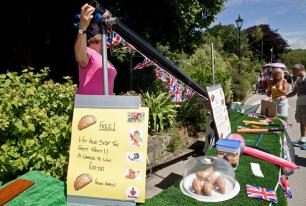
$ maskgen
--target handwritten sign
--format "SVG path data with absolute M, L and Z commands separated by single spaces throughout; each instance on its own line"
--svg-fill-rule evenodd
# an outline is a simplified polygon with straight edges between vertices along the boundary
M 148 108 L 132 109 L 99 109 L 75 108 L 73 118 L 69 165 L 67 179 L 67 195 L 122 200 L 134 200 L 137 202 L 144 202 L 145 198 L 146 157 L 147 153 L 148 112 Z
M 223 90 L 221 86 L 222 85 L 214 85 L 216 86 L 207 87 L 207 90 L 212 111 L 215 124 L 217 132 L 219 138 L 227 138 L 231 133 L 231 128 L 228 113 L 225 102 L 225 98 Z

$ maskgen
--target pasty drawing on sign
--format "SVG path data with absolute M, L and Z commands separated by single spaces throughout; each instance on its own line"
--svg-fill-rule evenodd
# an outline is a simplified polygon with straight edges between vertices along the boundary
M 84 173 L 84 174 L 79 175 L 76 179 L 74 183 L 74 188 L 75 190 L 79 190 L 84 187 L 91 183 L 92 181 L 92 176 L 89 174 Z
M 92 115 L 86 115 L 82 117 L 78 124 L 78 130 L 82 130 L 87 128 L 92 125 L 96 123 L 97 121 L 96 117 Z
M 131 123 L 142 123 L 144 121 L 145 113 L 143 112 L 128 112 L 128 122 Z
M 137 170 L 129 168 L 129 169 L 126 170 L 125 178 L 130 179 L 134 179 L 132 180 L 139 179 L 140 174 L 140 170 L 139 169 Z
M 140 147 L 141 146 L 142 146 L 143 137 L 143 133 L 141 129 L 131 129 L 130 132 L 130 141 L 131 145 Z
M 211 102 L 214 102 L 215 97 L 216 96 L 212 95 L 210 97 Z

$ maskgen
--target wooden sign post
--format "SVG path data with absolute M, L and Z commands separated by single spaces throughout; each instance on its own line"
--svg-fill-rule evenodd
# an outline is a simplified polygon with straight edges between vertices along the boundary
M 145 199 L 145 187 L 146 169 L 148 122 L 148 108 L 140 107 L 140 97 L 110 96 L 92 97 L 88 95 L 78 95 L 76 100 L 73 117 L 71 142 L 69 163 L 67 179 L 67 202 L 75 204 L 98 205 L 135 205 L 135 202 L 143 203 Z M 92 98 L 92 102 L 85 98 Z

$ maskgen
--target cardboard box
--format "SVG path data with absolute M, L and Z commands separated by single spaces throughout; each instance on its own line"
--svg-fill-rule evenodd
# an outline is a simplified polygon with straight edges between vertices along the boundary
M 276 103 L 271 100 L 261 100 L 261 114 L 266 116 L 269 117 L 276 117 L 277 113 L 277 107 Z

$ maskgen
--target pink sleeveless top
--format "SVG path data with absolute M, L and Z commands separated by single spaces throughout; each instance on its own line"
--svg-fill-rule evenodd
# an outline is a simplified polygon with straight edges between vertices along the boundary
M 105 94 L 104 93 L 104 83 L 103 79 L 102 62 L 102 57 L 99 53 L 92 49 L 88 47 L 87 48 L 87 52 L 89 56 L 89 60 L 88 64 L 84 67 L 82 69 L 79 65 L 79 86 L 77 90 L 77 94 L 101 95 Z M 117 74 L 116 70 L 112 64 L 108 63 L 108 79 L 109 95 L 113 95 L 113 91 L 114 81 Z

